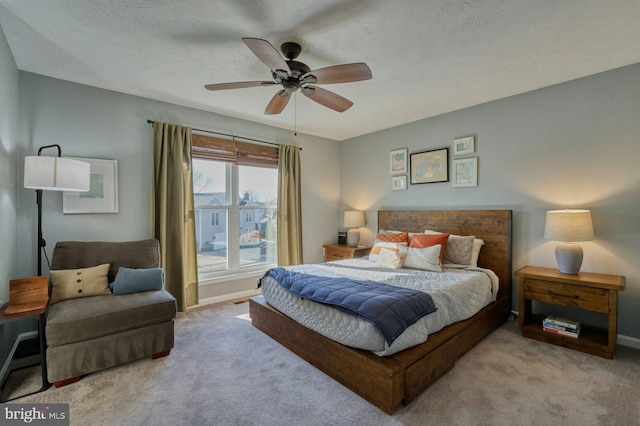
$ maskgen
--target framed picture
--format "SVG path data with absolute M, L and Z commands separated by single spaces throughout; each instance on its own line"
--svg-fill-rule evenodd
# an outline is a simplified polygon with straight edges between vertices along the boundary
M 408 149 L 398 149 L 390 151 L 390 174 L 407 174 L 407 159 Z
M 63 192 L 63 214 L 69 214 L 92 213 L 118 213 L 118 193 L 117 170 L 117 160 L 111 160 L 80 158 L 75 159 L 87 162 L 91 165 L 90 178 L 90 190 L 87 192 Z
M 453 180 L 452 187 L 468 187 L 477 186 L 478 162 L 478 157 L 474 157 L 470 158 L 458 159 L 453 161 Z
M 454 139 L 453 146 L 453 150 L 455 156 L 459 155 L 470 154 L 474 153 L 475 149 L 474 144 L 474 136 L 465 137 Z
M 448 165 L 448 148 L 441 149 L 410 154 L 410 170 L 411 184 L 420 184 L 427 183 L 446 182 L 449 180 Z
M 401 175 L 399 176 L 392 176 L 392 190 L 396 191 L 397 190 L 406 190 L 407 188 L 407 179 L 406 175 Z

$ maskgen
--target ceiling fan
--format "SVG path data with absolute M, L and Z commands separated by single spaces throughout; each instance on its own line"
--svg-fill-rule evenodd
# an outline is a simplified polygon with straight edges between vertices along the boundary
M 353 102 L 337 94 L 314 85 L 315 84 L 329 84 L 353 82 L 371 79 L 372 75 L 371 71 L 365 63 L 354 63 L 332 66 L 312 71 L 306 64 L 295 60 L 301 52 L 301 46 L 294 42 L 287 42 L 280 46 L 286 61 L 268 41 L 256 38 L 241 38 L 249 48 L 272 72 L 273 81 L 253 81 L 229 83 L 211 84 L 203 86 L 209 90 L 221 90 L 278 85 L 282 85 L 283 89 L 274 95 L 265 109 L 265 114 L 279 114 L 286 106 L 291 98 L 291 94 L 300 89 L 303 95 L 326 107 L 342 113 L 352 106 Z

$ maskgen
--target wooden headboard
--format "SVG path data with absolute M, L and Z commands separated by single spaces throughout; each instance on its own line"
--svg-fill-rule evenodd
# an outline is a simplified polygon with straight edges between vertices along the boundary
M 409 232 L 423 232 L 428 229 L 436 231 L 468 236 L 472 235 L 483 240 L 485 243 L 479 255 L 478 266 L 492 270 L 498 275 L 500 282 L 500 295 L 511 297 L 512 261 L 511 257 L 512 237 L 512 210 L 379 210 L 378 215 L 378 229 L 409 231 Z

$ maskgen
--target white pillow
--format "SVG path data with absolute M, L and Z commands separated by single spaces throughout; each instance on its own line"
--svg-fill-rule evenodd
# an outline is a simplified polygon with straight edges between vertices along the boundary
M 473 243 L 471 257 L 470 265 L 477 268 L 477 263 L 480 251 L 485 242 L 482 239 L 474 238 Z M 441 234 L 441 232 L 430 230 L 425 230 L 423 234 Z M 450 236 L 459 237 L 454 234 L 450 234 Z
M 394 251 L 387 248 L 382 248 L 377 260 L 377 262 L 380 266 L 389 268 L 396 269 L 402 268 L 405 260 L 406 252 L 403 248 L 399 251 Z
M 477 263 L 479 255 L 481 249 L 484 244 L 484 242 L 482 239 L 474 238 L 473 245 L 471 262 L 471 266 L 477 267 Z
M 373 246 L 369 256 L 369 260 L 373 262 L 377 262 L 382 249 L 385 248 L 398 252 L 400 251 L 403 246 L 406 250 L 407 243 L 380 242 L 375 242 L 374 246 Z
M 422 248 L 409 247 L 407 253 L 404 263 L 404 267 L 431 271 L 436 272 L 442 272 L 442 269 L 440 265 L 440 257 L 441 245 L 438 244 L 433 246 Z

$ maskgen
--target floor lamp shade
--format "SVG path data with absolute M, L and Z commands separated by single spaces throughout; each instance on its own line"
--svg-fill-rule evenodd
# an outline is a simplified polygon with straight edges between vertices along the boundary
M 594 240 L 594 234 L 591 213 L 589 210 L 556 210 L 547 212 L 546 216 L 544 238 L 549 240 L 560 241 L 563 243 L 558 244 L 555 251 L 556 259 L 560 272 L 567 274 L 576 274 L 579 272 L 583 258 L 583 251 L 581 246 L 576 242 L 589 241 Z
M 345 227 L 351 228 L 347 234 L 347 244 L 352 247 L 358 246 L 360 237 L 359 231 L 355 228 L 361 227 L 365 225 L 365 217 L 363 211 L 354 211 L 346 211 L 344 214 L 344 218 L 343 223 Z
M 83 161 L 61 157 L 61 149 L 59 145 L 48 145 L 40 148 L 37 156 L 26 156 L 24 164 L 24 188 L 36 189 L 36 199 L 38 210 L 37 225 L 37 275 L 40 276 L 42 272 L 42 252 L 46 244 L 42 232 L 42 191 L 88 192 L 90 188 L 90 164 Z M 42 149 L 57 148 L 58 152 L 58 157 L 41 156 Z
M 82 161 L 60 157 L 34 156 L 25 156 L 24 179 L 24 187 L 31 189 L 53 191 L 85 192 L 89 190 L 90 182 L 90 164 Z

